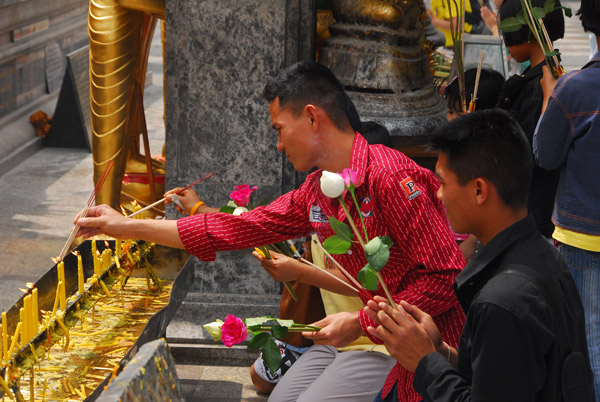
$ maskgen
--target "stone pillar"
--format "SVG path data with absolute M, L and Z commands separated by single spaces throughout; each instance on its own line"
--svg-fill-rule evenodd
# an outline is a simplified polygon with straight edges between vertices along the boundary
M 281 69 L 298 61 L 314 59 L 313 37 L 316 12 L 313 0 L 171 0 L 166 2 L 166 152 L 167 188 L 183 186 L 212 171 L 216 175 L 195 188 L 208 205 L 219 206 L 226 204 L 234 185 L 245 183 L 258 186 L 254 201 L 270 200 L 296 187 L 304 177 L 299 177 L 286 159 L 276 148 L 277 135 L 270 125 L 268 103 L 262 99 L 262 91 L 268 78 Z M 259 303 L 264 305 L 243 314 L 278 314 L 280 284 L 272 280 L 250 254 L 250 250 L 218 253 L 217 261 L 209 263 L 197 262 L 194 286 L 176 321 L 169 330 L 168 336 L 180 338 L 202 337 L 201 329 L 187 324 L 199 324 L 235 313 L 238 305 Z M 219 306 L 205 304 L 220 299 Z M 169 218 L 176 217 L 171 210 Z

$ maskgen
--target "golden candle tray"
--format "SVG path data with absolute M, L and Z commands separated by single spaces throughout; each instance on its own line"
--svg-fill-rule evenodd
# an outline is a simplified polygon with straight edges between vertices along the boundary
M 78 246 L 74 254 L 70 253 L 27 290 L 26 294 L 7 312 L 2 314 L 2 368 L 0 372 L 0 394 L 5 400 L 28 401 L 92 401 L 98 398 L 108 383 L 135 354 L 141 345 L 164 335 L 168 324 L 193 282 L 193 267 L 189 264 L 184 265 L 188 256 L 185 252 L 142 242 L 103 241 L 87 241 Z M 121 258 L 112 257 L 116 249 Z

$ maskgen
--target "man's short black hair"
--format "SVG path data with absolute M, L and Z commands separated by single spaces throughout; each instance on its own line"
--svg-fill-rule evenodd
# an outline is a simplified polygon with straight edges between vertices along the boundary
M 582 23 L 583 27 L 586 32 L 592 32 L 595 36 L 600 36 L 600 2 L 597 0 L 581 0 L 581 6 L 577 13 Z
M 269 103 L 278 98 L 280 108 L 289 107 L 297 117 L 307 104 L 318 106 L 324 110 L 337 128 L 345 129 L 349 123 L 354 131 L 361 131 L 361 124 L 356 108 L 333 73 L 326 66 L 313 62 L 299 62 L 283 70 L 277 75 L 268 81 L 263 92 L 264 97 Z
M 564 18 L 562 9 L 557 9 L 546 15 L 543 19 L 549 37 L 552 42 L 564 37 Z M 502 32 L 506 46 L 511 46 L 520 45 L 530 41 L 535 42 L 535 38 L 527 25 L 523 25 L 518 31 L 512 32 Z M 521 0 L 504 0 L 499 11 L 500 22 L 510 17 L 515 17 L 522 9 L 522 5 Z M 543 8 L 546 0 L 531 0 L 532 6 Z M 560 0 L 555 0 L 555 7 L 561 7 Z
M 501 89 L 504 82 L 504 77 L 497 71 L 483 68 L 481 71 L 476 104 L 476 110 L 480 110 L 489 109 L 495 107 Z M 458 79 L 454 79 L 451 83 L 447 85 L 444 91 L 444 96 L 449 110 L 456 112 L 461 112 L 461 107 L 460 92 L 459 90 Z M 467 108 L 474 90 L 477 69 L 473 68 L 465 71 L 465 82 L 466 102 Z
M 387 128 L 383 125 L 379 123 L 372 121 L 366 121 L 362 123 L 362 131 L 360 132 L 368 143 L 372 145 L 380 144 L 388 147 L 392 147 L 391 136 Z
M 490 181 L 495 187 L 502 201 L 508 206 L 514 209 L 527 206 L 528 193 L 533 166 L 533 161 L 528 141 L 518 123 L 505 111 L 498 109 L 488 109 L 465 114 L 445 124 L 436 131 L 431 143 L 432 148 L 444 153 L 447 157 L 447 166 L 457 177 L 460 185 L 465 185 L 471 180 L 481 177 Z

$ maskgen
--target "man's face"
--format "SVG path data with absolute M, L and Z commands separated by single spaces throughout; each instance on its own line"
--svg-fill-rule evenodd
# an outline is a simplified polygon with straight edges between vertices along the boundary
M 447 167 L 447 155 L 441 151 L 438 156 L 438 160 L 436 164 L 436 173 L 439 179 L 441 185 L 437 193 L 437 197 L 444 205 L 448 219 L 453 230 L 457 233 L 472 233 L 470 226 L 470 222 L 471 212 L 473 211 L 471 187 L 468 183 L 463 186 L 459 184 L 456 174 Z
M 272 127 L 278 132 L 278 138 L 277 149 L 285 154 L 289 161 L 293 164 L 295 169 L 300 172 L 307 171 L 316 165 L 318 161 L 319 149 L 317 138 L 312 128 L 312 124 L 310 116 L 303 111 L 297 117 L 289 107 L 279 108 L 279 99 L 275 98 L 269 105 Z

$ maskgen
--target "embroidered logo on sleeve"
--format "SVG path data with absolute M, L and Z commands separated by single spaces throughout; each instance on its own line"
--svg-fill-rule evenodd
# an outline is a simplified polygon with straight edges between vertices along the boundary
M 309 217 L 310 222 L 318 222 L 322 223 L 324 222 L 328 222 L 327 216 L 323 213 L 320 207 L 315 205 L 312 205 L 310 209 L 310 219 Z
M 407 178 L 401 181 L 401 185 L 408 199 L 411 200 L 415 198 L 421 194 L 421 191 L 420 191 L 415 183 L 412 178 L 408 177 Z
M 373 216 L 373 211 L 371 197 L 368 196 L 361 199 L 360 206 L 362 216 L 365 218 Z

